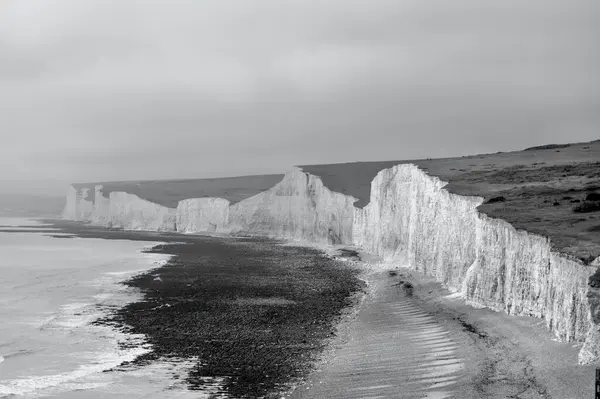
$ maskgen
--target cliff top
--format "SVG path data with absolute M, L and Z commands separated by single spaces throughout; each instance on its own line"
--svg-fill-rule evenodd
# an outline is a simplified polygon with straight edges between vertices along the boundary
M 412 163 L 417 165 L 427 173 L 448 182 L 447 189 L 455 194 L 481 196 L 487 201 L 478 209 L 489 216 L 506 220 L 517 228 L 550 237 L 555 248 L 588 262 L 600 255 L 600 211 L 578 212 L 574 210 L 585 203 L 587 196 L 595 192 L 600 193 L 600 139 L 592 142 L 541 146 L 519 151 L 440 159 L 373 162 L 358 162 L 341 164 L 300 166 L 304 171 L 321 177 L 325 186 L 332 190 L 357 197 L 356 207 L 364 207 L 369 203 L 371 181 L 379 171 L 400 164 Z
M 221 178 L 162 180 L 153 180 L 118 182 L 105 182 L 72 184 L 76 189 L 89 188 L 87 200 L 94 200 L 96 185 L 102 185 L 101 194 L 107 198 L 111 192 L 120 191 L 136 195 L 141 198 L 167 207 L 176 208 L 179 201 L 192 198 L 218 197 L 223 198 L 235 203 L 269 189 L 282 180 L 283 174 L 261 175 Z

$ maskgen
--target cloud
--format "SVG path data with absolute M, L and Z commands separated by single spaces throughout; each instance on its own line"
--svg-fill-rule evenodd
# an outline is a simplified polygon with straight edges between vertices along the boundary
M 4 113 L 0 121 L 0 180 L 15 179 L 105 180 L 281 172 L 294 164 L 459 155 L 474 152 L 507 150 L 546 142 L 587 140 L 598 138 L 600 83 L 596 77 L 600 64 L 596 41 L 600 35 L 599 3 L 589 0 L 560 1 L 390 0 L 285 0 L 201 0 L 86 0 L 10 0 L 3 2 L 0 17 L 0 106 Z

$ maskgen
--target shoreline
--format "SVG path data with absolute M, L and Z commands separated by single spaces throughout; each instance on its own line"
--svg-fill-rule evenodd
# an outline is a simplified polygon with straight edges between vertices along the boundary
M 142 241 L 89 239 L 64 242 L 53 240 L 54 235 L 40 232 L 32 221 L 30 232 L 14 234 L 10 231 L 2 235 L 2 246 L 8 263 L 4 265 L 7 292 L 2 297 L 7 303 L 2 313 L 13 322 L 2 325 L 2 354 L 5 358 L 1 369 L 0 396 L 49 396 L 93 398 L 103 397 L 103 390 L 110 385 L 117 391 L 130 376 L 123 373 L 103 374 L 104 370 L 115 367 L 125 361 L 132 360 L 146 351 L 145 343 L 137 336 L 127 335 L 106 326 L 94 325 L 93 321 L 99 319 L 130 302 L 139 300 L 141 294 L 119 283 L 130 276 L 159 266 L 167 256 L 143 254 L 143 250 L 158 243 L 154 241 Z M 154 373 L 154 383 L 157 391 L 167 388 L 177 390 L 168 375 Z M 152 390 L 152 384 L 143 384 L 144 373 L 138 373 L 141 382 L 131 391 L 143 393 Z M 8 220 L 7 225 L 29 225 L 31 220 Z
M 133 277 L 122 284 L 140 289 L 144 299 L 127 305 L 95 323 L 109 325 L 123 332 L 145 335 L 152 351 L 116 368 L 146 365 L 158 360 L 199 359 L 185 379 L 189 389 L 236 397 L 278 397 L 304 381 L 334 333 L 338 320 L 346 309 L 352 308 L 354 299 L 362 284 L 353 265 L 338 259 L 353 255 L 346 252 L 335 257 L 319 249 L 300 246 L 296 243 L 259 237 L 222 237 L 114 230 L 61 221 L 50 221 L 62 232 L 84 238 L 96 238 L 164 242 L 145 251 L 173 255 L 165 264 Z M 215 389 L 215 382 L 224 386 L 223 390 Z

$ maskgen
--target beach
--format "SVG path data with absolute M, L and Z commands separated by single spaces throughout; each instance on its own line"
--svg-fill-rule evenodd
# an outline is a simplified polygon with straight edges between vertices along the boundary
M 80 323 L 120 334 L 119 349 L 130 354 L 102 369 L 102 375 L 118 375 L 119 385 L 105 379 L 103 386 L 77 385 L 86 388 L 75 397 L 96 398 L 108 389 L 122 393 L 136 386 L 148 387 L 158 381 L 141 382 L 140 376 L 161 372 L 164 378 L 148 397 L 218 397 L 361 398 L 365 397 L 432 398 L 572 398 L 587 397 L 593 390 L 594 367 L 577 365 L 577 345 L 556 341 L 540 319 L 512 316 L 471 306 L 430 277 L 346 247 L 313 247 L 263 238 L 202 236 L 115 230 L 56 220 L 47 226 L 2 228 L 14 234 L 43 234 L 54 240 L 74 239 L 153 244 L 144 246 L 144 255 L 162 257 L 163 261 L 136 271 L 111 272 L 130 299 L 113 305 L 109 311 L 90 315 Z M 138 337 L 136 342 L 122 337 Z
M 180 382 L 200 397 L 275 397 L 290 389 L 308 375 L 314 362 L 335 330 L 335 324 L 343 309 L 351 305 L 353 294 L 361 289 L 358 270 L 316 249 L 287 245 L 280 241 L 259 238 L 191 236 L 110 230 L 55 220 L 53 225 L 38 229 L 35 234 L 58 236 L 80 239 L 104 239 L 109 242 L 122 240 L 163 243 L 144 250 L 145 255 L 168 258 L 161 265 L 126 277 L 123 287 L 138 293 L 134 300 L 117 307 L 99 317 L 88 319 L 90 326 L 104 328 L 126 336 L 141 337 L 139 344 L 123 342 L 121 350 L 135 350 L 143 342 L 143 351 L 101 371 L 128 375 L 145 370 L 151 370 L 158 364 L 185 364 L 178 373 L 173 373 L 174 384 Z M 10 231 L 25 235 L 28 227 L 15 227 Z M 172 391 L 166 391 L 153 397 L 172 397 Z M 97 397 L 91 388 L 84 397 Z
M 582 398 L 594 396 L 595 367 L 577 365 L 578 346 L 573 343 L 559 342 L 544 326 L 544 320 L 526 317 L 517 317 L 483 308 L 474 308 L 444 288 L 434 278 L 391 264 L 380 263 L 376 260 L 364 264 L 361 276 L 367 283 L 366 295 L 339 325 L 336 337 L 322 357 L 309 381 L 287 397 L 292 398 L 562 398 Z

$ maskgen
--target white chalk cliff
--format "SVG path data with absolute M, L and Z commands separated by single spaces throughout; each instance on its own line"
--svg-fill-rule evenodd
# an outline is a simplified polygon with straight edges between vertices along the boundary
M 228 222 L 230 204 L 228 200 L 220 198 L 200 198 L 179 201 L 176 213 L 177 232 L 186 233 L 211 232 L 221 231 L 225 228 Z
M 111 218 L 110 199 L 105 197 L 101 191 L 103 187 L 102 185 L 96 185 L 95 188 L 94 205 L 92 214 L 90 218 L 93 224 L 99 225 L 101 226 L 112 227 Z
M 63 217 L 74 220 L 87 220 L 94 224 L 134 230 L 177 231 L 186 233 L 242 231 L 253 234 L 298 239 L 325 244 L 352 244 L 386 259 L 436 277 L 440 282 L 474 306 L 483 306 L 510 314 L 543 318 L 548 328 L 561 340 L 583 342 L 584 346 L 580 352 L 580 364 L 600 361 L 600 288 L 588 287 L 589 279 L 600 265 L 584 265 L 581 261 L 553 251 L 549 240 L 545 237 L 518 230 L 505 221 L 491 218 L 476 211 L 484 199 L 453 194 L 444 189 L 446 183 L 427 174 L 414 165 L 404 164 L 380 171 L 372 182 L 370 202 L 363 210 L 354 207 L 355 198 L 329 190 L 318 177 L 295 168 L 271 189 L 232 205 L 226 199 L 214 198 L 189 199 L 180 202 L 177 209 L 168 208 L 122 192 L 112 192 L 109 198 L 104 197 L 97 185 L 94 204 L 89 204 L 87 193 L 70 188 Z
M 109 198 L 109 220 L 108 224 L 112 227 L 122 228 L 128 230 L 163 231 L 176 231 L 176 209 L 170 208 L 141 199 L 135 195 L 123 192 L 111 192 Z
M 451 194 L 443 188 L 445 183 L 426 174 L 413 165 L 401 165 L 381 171 L 372 182 L 370 203 L 363 210 L 357 210 L 354 229 L 354 240 L 357 245 L 388 260 L 396 260 L 421 272 L 434 276 L 452 291 L 461 293 L 462 297 L 474 306 L 483 306 L 510 314 L 542 318 L 559 339 L 569 341 L 584 341 L 592 326 L 590 307 L 586 297 L 589 277 L 596 271 L 595 267 L 583 265 L 580 261 L 552 251 L 549 239 L 538 235 L 517 230 L 508 223 L 479 213 L 475 208 L 483 202 L 482 198 Z
M 354 206 L 355 198 L 331 191 L 325 187 L 319 177 L 306 174 L 299 169 L 295 169 L 286 175 L 283 180 L 271 189 L 230 206 L 229 223 L 231 229 L 283 238 L 301 239 L 316 243 L 335 244 L 352 242 L 352 227 L 354 215 Z
M 63 218 L 76 221 L 85 221 L 89 219 L 93 213 L 94 207 L 93 201 L 89 200 L 89 189 L 83 188 L 79 190 L 72 186 L 68 190 L 66 201 L 66 205 L 62 214 Z

